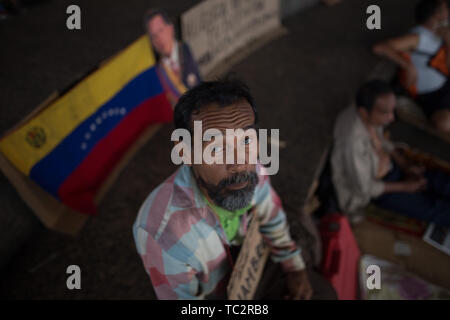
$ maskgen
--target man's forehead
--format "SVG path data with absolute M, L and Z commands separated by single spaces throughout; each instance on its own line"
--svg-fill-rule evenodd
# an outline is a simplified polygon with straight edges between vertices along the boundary
M 202 121 L 202 127 L 203 131 L 210 129 L 217 129 L 223 131 L 227 129 L 245 129 L 255 124 L 255 116 L 252 108 L 248 102 L 244 99 L 225 107 L 220 107 L 216 104 L 211 104 L 203 107 L 199 110 L 192 113 L 191 120 L 192 121 L 191 125 L 193 128 L 193 121 Z
M 152 18 L 148 20 L 147 25 L 149 28 L 162 27 L 166 25 L 166 24 L 162 16 L 158 14 L 158 15 L 153 16 Z
M 395 94 L 391 93 L 387 94 L 385 94 L 378 96 L 375 103 L 375 107 L 377 110 L 384 111 L 389 110 L 395 107 L 396 101 L 396 99 Z

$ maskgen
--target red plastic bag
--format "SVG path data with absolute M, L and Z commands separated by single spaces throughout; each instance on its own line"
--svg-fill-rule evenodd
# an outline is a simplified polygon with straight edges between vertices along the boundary
M 323 250 L 323 255 L 321 269 L 323 276 L 329 280 L 335 289 L 340 300 L 354 300 L 358 298 L 358 268 L 360 253 L 358 246 L 354 237 L 348 220 L 344 215 L 337 213 L 329 214 L 322 218 L 319 228 L 322 240 Z

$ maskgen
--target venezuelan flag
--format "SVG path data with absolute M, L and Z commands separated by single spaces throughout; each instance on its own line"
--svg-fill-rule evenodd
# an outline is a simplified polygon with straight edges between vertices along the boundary
M 0 140 L 0 150 L 14 166 L 48 192 L 73 209 L 88 214 L 95 214 L 97 210 L 94 201 L 95 196 L 102 184 L 131 145 L 150 124 L 168 122 L 172 120 L 172 110 L 156 72 L 155 59 L 148 38 L 143 36 L 81 81 L 25 123 Z

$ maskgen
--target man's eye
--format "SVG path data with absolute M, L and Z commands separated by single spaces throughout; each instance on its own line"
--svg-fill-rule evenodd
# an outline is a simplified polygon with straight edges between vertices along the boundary
M 217 153 L 222 151 L 223 149 L 223 148 L 219 146 L 214 146 L 216 147 L 212 147 L 212 152 Z
M 247 145 L 251 143 L 252 142 L 252 138 L 248 137 L 245 137 L 244 141 L 243 139 L 243 144 Z

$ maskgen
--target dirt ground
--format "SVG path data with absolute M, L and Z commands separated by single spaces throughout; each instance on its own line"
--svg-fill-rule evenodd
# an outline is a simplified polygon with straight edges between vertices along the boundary
M 338 112 L 348 105 L 356 88 L 368 75 L 379 60 L 370 53 L 370 45 L 386 37 L 406 32 L 413 22 L 412 14 L 415 1 L 405 0 L 392 1 L 344 0 L 341 4 L 331 7 L 317 5 L 289 17 L 283 22 L 290 32 L 263 47 L 232 68 L 252 89 L 260 113 L 261 127 L 280 128 L 280 138 L 288 143 L 286 148 L 280 151 L 280 172 L 271 180 L 282 199 L 294 234 L 300 232 L 298 217 L 319 160 L 330 140 L 333 122 Z M 77 237 L 69 237 L 45 229 L 23 202 L 5 177 L 0 173 L 0 226 L 2 237 L 0 248 L 0 261 L 3 265 L 0 287 L 0 297 L 18 299 L 154 299 L 154 292 L 135 249 L 131 228 L 140 205 L 151 191 L 176 169 L 170 160 L 170 135 L 173 125 L 166 125 L 147 143 L 125 168 L 99 208 L 99 215 L 90 219 Z M 18 122 L 55 89 L 62 89 L 99 62 L 113 54 L 134 40 L 143 32 L 141 17 L 150 2 L 142 0 L 115 2 L 104 0 L 88 1 L 76 1 L 82 10 L 82 31 L 70 31 L 65 28 L 65 9 L 72 1 L 50 1 L 30 9 L 19 16 L 1 22 L 0 79 L 1 83 L 0 134 Z M 394 136 L 450 160 L 448 146 L 403 123 L 398 123 L 391 128 Z M 367 5 L 377 3 L 382 8 L 382 30 L 370 31 L 365 27 Z M 66 287 L 66 267 L 72 264 L 80 265 L 82 272 L 82 290 L 69 291 Z M 199 1 L 155 1 L 154 4 L 164 6 L 171 16 L 177 16 Z

